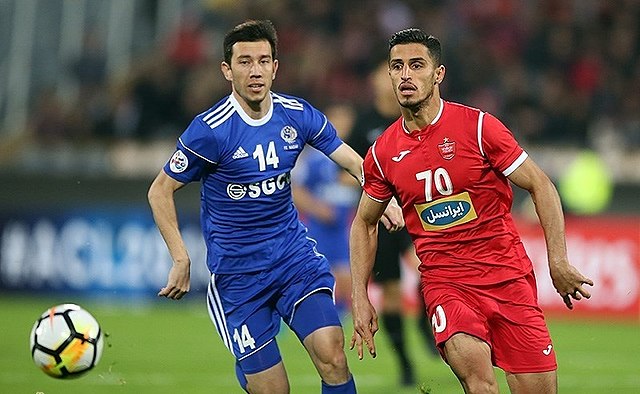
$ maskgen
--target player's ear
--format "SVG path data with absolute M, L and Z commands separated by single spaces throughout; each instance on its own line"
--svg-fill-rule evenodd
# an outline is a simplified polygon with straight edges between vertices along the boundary
M 435 71 L 435 80 L 434 84 L 439 84 L 443 81 L 446 71 L 445 66 L 443 65 L 441 65 L 437 67 Z
M 231 81 L 233 80 L 231 67 L 230 66 L 229 64 L 223 61 L 221 64 L 221 70 L 226 80 Z
M 277 59 L 276 58 L 273 62 L 273 69 L 272 80 L 275 80 L 278 67 L 279 64 Z

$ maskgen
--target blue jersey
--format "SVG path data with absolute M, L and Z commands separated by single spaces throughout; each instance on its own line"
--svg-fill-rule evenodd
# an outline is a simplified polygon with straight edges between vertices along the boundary
M 176 152 L 163 168 L 167 174 L 181 183 L 201 181 L 201 224 L 207 248 L 207 266 L 212 273 L 237 273 L 250 272 L 269 268 L 280 259 L 292 253 L 304 243 L 310 244 L 306 237 L 306 228 L 300 222 L 292 200 L 290 180 L 290 172 L 305 145 L 309 144 L 327 155 L 333 153 L 342 143 L 326 116 L 302 99 L 271 92 L 271 109 L 264 118 L 256 120 L 248 116 L 232 94 L 195 118 L 178 140 Z
M 343 183 L 340 178 L 343 173 L 342 168 L 317 150 L 307 149 L 301 156 L 297 166 L 293 172 L 293 182 L 299 184 L 309 191 L 314 197 L 329 205 L 333 210 L 335 219 L 331 222 L 327 222 L 310 215 L 303 215 L 302 220 L 309 230 L 309 236 L 317 241 L 317 250 L 326 256 L 332 266 L 349 264 L 349 249 L 348 240 L 350 225 L 353 218 L 353 211 L 359 197 L 359 191 L 352 185 Z

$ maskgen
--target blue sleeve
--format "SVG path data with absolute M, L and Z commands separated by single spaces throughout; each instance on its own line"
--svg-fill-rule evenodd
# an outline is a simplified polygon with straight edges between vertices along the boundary
M 336 150 L 343 142 L 338 136 L 335 128 L 323 113 L 304 101 L 305 109 L 305 120 L 309 134 L 307 143 L 322 152 L 328 156 Z
M 214 167 L 217 163 L 219 154 L 217 141 L 212 130 L 198 118 L 195 118 L 179 138 L 177 143 L 176 150 L 164 167 L 165 173 L 171 177 L 182 183 L 187 183 L 200 180 L 205 170 Z
M 308 182 L 311 175 L 310 160 L 310 152 L 306 151 L 301 153 L 295 165 L 291 171 L 292 178 L 292 182 L 298 185 L 308 186 Z

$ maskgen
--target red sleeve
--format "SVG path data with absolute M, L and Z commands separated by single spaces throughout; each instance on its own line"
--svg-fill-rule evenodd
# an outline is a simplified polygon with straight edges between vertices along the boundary
M 509 129 L 499 120 L 491 114 L 485 113 L 482 121 L 481 138 L 481 148 L 485 157 L 486 157 L 492 166 L 500 171 L 506 176 L 510 174 L 526 159 L 527 154 L 520 146 Z
M 385 178 L 378 155 L 376 153 L 376 142 L 369 149 L 364 159 L 363 166 L 363 176 L 364 180 L 363 185 L 363 189 L 366 194 L 373 199 L 381 202 L 389 200 L 393 195 L 393 193 L 388 182 Z

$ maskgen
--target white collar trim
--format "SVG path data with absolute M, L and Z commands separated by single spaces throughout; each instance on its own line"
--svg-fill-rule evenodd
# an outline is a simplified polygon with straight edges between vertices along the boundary
M 439 105 L 440 103 L 439 110 L 436 116 L 430 123 L 430 125 L 434 125 L 440 118 L 443 112 L 444 104 L 442 99 L 440 97 Z M 410 134 L 411 132 L 407 129 L 405 121 L 403 117 L 402 124 L 403 130 L 406 134 Z
M 271 119 L 273 112 L 273 99 L 270 91 L 268 99 L 270 100 L 269 109 L 266 115 L 259 119 L 254 119 L 249 116 L 242 107 L 238 101 L 232 92 L 230 96 L 230 100 L 232 104 L 244 122 L 251 126 L 261 126 L 267 123 Z

